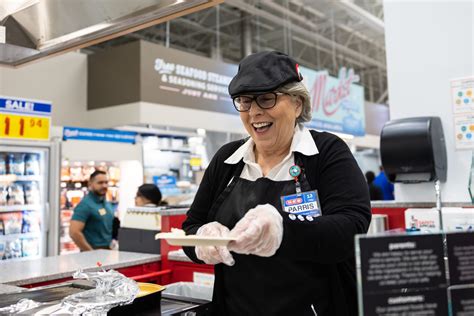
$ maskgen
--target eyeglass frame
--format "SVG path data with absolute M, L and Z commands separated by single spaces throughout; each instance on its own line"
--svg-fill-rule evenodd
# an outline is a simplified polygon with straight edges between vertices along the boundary
M 276 106 L 278 96 L 283 95 L 291 95 L 291 94 L 283 92 L 273 91 L 271 92 L 267 92 L 259 94 L 253 95 L 255 96 L 243 95 L 239 95 L 232 98 L 233 104 L 235 109 L 239 112 L 246 112 L 250 111 L 251 107 L 251 105 L 254 101 L 256 103 L 258 107 L 265 110 L 270 109 Z M 258 98 L 263 95 L 267 95 L 265 94 L 271 94 L 275 95 L 274 104 L 270 107 L 263 107 L 258 103 L 257 98 Z M 235 99 L 241 97 L 243 96 L 247 97 L 251 99 L 250 107 L 246 110 L 239 110 L 235 103 Z

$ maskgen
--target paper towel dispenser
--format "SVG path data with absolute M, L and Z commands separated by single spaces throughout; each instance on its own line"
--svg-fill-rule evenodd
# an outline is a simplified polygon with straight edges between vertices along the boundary
M 447 174 L 447 158 L 444 134 L 440 117 L 414 117 L 389 121 L 384 126 L 381 133 L 380 146 L 381 159 L 382 165 L 387 176 L 391 182 L 415 183 L 422 182 L 429 182 L 437 180 L 445 183 Z

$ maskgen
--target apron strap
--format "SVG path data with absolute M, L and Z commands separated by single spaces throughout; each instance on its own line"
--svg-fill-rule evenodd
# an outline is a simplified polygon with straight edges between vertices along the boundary
M 215 202 L 213 204 L 211 208 L 208 213 L 207 220 L 207 222 L 211 222 L 214 221 L 217 211 L 224 200 L 233 189 L 235 185 L 236 181 L 240 176 L 245 165 L 242 158 L 236 166 L 229 184 L 227 186 L 219 195 Z

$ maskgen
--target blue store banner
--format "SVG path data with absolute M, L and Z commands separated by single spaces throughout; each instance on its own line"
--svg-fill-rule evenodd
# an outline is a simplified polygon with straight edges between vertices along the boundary
M 153 180 L 154 184 L 158 186 L 161 189 L 169 188 L 173 188 L 176 187 L 177 181 L 176 177 L 175 176 L 165 175 L 161 175 L 159 176 L 153 176 Z
M 180 190 L 177 186 L 177 180 L 175 176 L 167 175 L 160 175 L 158 176 L 153 176 L 153 182 L 160 190 L 163 196 L 169 196 L 182 194 Z
M 365 136 L 365 131 L 364 87 L 354 84 L 360 80 L 352 69 L 341 68 L 339 72 L 339 77 L 335 78 L 328 75 L 327 71 L 316 71 L 303 67 L 299 68 L 303 76 L 303 82 L 310 92 L 312 100 L 312 121 L 307 123 L 307 127 L 326 131 L 342 133 L 357 136 Z
M 135 144 L 136 140 L 137 133 L 133 132 L 112 130 L 89 129 L 85 128 L 69 127 L 64 127 L 63 132 L 63 140 L 87 140 L 96 141 L 115 142 L 128 143 Z

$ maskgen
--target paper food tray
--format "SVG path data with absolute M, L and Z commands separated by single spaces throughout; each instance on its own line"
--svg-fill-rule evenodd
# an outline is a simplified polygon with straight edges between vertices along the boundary
M 189 235 L 177 234 L 172 232 L 170 233 L 159 233 L 155 235 L 155 239 L 165 239 L 170 245 L 179 246 L 226 246 L 230 241 L 234 241 L 237 239 L 234 237 L 217 237 L 203 236 Z

